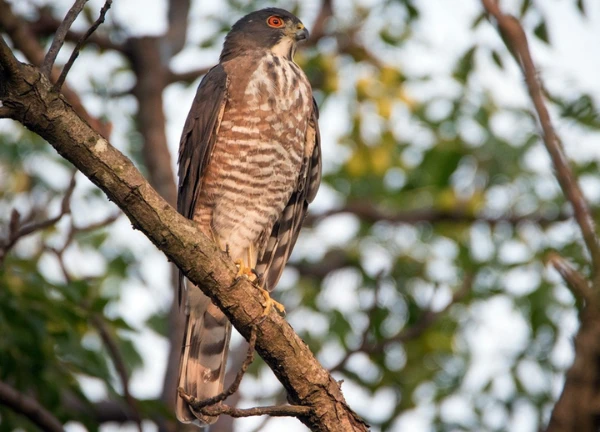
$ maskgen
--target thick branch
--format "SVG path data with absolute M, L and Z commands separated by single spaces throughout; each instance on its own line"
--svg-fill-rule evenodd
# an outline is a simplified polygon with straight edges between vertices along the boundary
M 211 68 L 198 68 L 200 69 L 190 70 L 191 71 L 176 73 L 178 72 L 169 71 L 166 77 L 166 84 L 169 84 L 178 82 L 182 82 L 190 84 L 192 83 L 201 76 L 205 75 L 209 70 Z
M 127 54 L 137 79 L 134 94 L 138 102 L 139 110 L 137 116 L 140 131 L 144 140 L 144 147 L 143 156 L 151 184 L 169 204 L 176 205 L 176 190 L 173 173 L 171 167 L 171 155 L 168 148 L 165 130 L 165 117 L 163 109 L 163 91 L 166 82 L 165 78 L 166 70 L 164 66 L 160 46 L 160 38 L 152 37 L 142 37 L 140 38 L 131 38 L 127 44 Z
M 169 49 L 168 54 L 170 58 L 182 50 L 185 45 L 188 25 L 188 16 L 190 8 L 190 0 L 170 0 L 169 3 L 168 18 L 169 26 L 168 31 L 163 40 L 168 44 Z
M 132 163 L 87 124 L 81 120 L 61 96 L 51 91 L 50 85 L 35 67 L 20 64 L 18 73 L 7 82 L 8 93 L 2 100 L 16 112 L 15 119 L 47 140 L 64 157 L 70 161 L 115 202 L 130 219 L 134 227 L 140 230 L 182 270 L 184 274 L 219 306 L 242 335 L 248 339 L 253 325 L 257 327 L 257 351 L 274 372 L 286 389 L 291 403 L 309 408 L 305 416 L 300 417 L 301 421 L 314 431 L 367 431 L 366 425 L 346 404 L 338 384 L 318 362 L 305 344 L 294 332 L 287 322 L 274 311 L 261 321 L 263 306 L 259 289 L 245 279 L 236 280 L 236 268 L 229 258 L 198 230 L 196 225 L 179 214 L 162 199 L 135 168 Z M 0 37 L 0 65 L 10 64 L 14 60 L 9 47 Z
M 62 423 L 34 399 L 22 394 L 15 389 L 4 382 L 0 381 L 0 404 L 5 405 L 17 413 L 22 414 L 44 431 L 57 432 L 63 432 L 63 427 Z

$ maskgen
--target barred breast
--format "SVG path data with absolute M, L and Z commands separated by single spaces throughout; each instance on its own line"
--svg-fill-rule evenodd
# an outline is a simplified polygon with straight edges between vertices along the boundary
M 249 247 L 260 257 L 274 224 L 281 214 L 295 187 L 302 164 L 309 116 L 312 108 L 312 95 L 310 86 L 302 70 L 293 62 L 270 53 L 266 53 L 262 58 L 238 58 L 224 65 L 230 80 L 227 102 L 215 146 L 204 182 L 195 219 L 219 241 L 221 248 L 226 248 L 233 259 L 244 258 Z

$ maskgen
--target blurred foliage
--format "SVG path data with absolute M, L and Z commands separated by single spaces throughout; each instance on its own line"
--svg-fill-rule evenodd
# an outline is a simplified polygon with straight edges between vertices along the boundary
M 312 226 L 306 227 L 279 290 L 290 320 L 324 364 L 334 369 L 352 406 L 377 430 L 395 431 L 409 415 L 418 415 L 436 431 L 511 430 L 524 411 L 533 431 L 544 426 L 558 392 L 555 384 L 569 364 L 569 330 L 563 323 L 574 322 L 578 306 L 555 273 L 544 267 L 547 253 L 554 250 L 587 273 L 578 230 L 569 217 L 569 208 L 555 181 L 538 134 L 515 63 L 499 37 L 481 37 L 493 30 L 484 15 L 474 12 L 465 30 L 471 40 L 446 69 L 408 64 L 436 55 L 422 25 L 425 1 L 379 0 L 367 9 L 362 2 L 337 2 L 322 40 L 300 51 L 296 58 L 312 81 L 321 111 L 321 130 L 338 142 L 324 141 L 325 167 L 322 199 L 314 213 Z M 122 390 L 106 350 L 89 316 L 101 316 L 120 346 L 130 372 L 154 360 L 141 357 L 131 339 L 144 330 L 166 337 L 168 304 L 149 314 L 142 328 L 133 327 L 118 305 L 133 282 L 152 280 L 152 274 L 138 266 L 146 254 L 157 254 L 150 245 L 143 254 L 118 239 L 122 232 L 109 227 L 75 236 L 64 259 L 72 270 L 91 256 L 99 270 L 65 279 L 53 250 L 67 240 L 69 214 L 60 223 L 17 244 L 0 269 L 0 379 L 37 398 L 63 421 L 76 420 L 95 431 L 99 426 L 64 403 L 65 395 L 73 395 L 90 404 L 82 389 L 83 376 L 101 381 L 106 398 L 121 400 Z M 13 128 L 0 137 L 0 216 L 5 227 L 12 207 L 39 220 L 55 214 L 67 182 L 57 182 L 68 164 L 32 134 Z M 598 137 L 600 126 L 596 98 L 585 87 L 562 89 L 557 85 L 547 87 L 549 104 L 559 124 L 569 125 L 563 137 L 570 152 L 569 137 Z M 126 97 L 107 100 L 104 94 L 102 115 L 116 124 L 112 141 L 142 165 L 143 144 L 135 123 L 135 109 Z M 233 19 L 268 3 L 229 0 L 227 13 L 210 15 L 213 32 L 191 41 L 189 49 L 217 50 Z M 526 25 L 534 48 L 552 50 L 553 28 L 536 2 L 522 0 L 514 11 Z M 107 202 L 89 185 L 76 188 L 78 226 L 86 225 L 85 213 L 105 212 Z M 576 152 L 576 173 L 593 189 L 599 187 L 598 164 L 591 152 Z M 261 392 L 242 386 L 242 397 L 249 403 L 280 401 L 280 389 Z M 23 419 L 0 407 L 0 429 L 31 428 Z M 515 101 L 510 103 L 493 87 L 496 78 L 513 87 Z M 319 7 L 274 3 L 314 18 Z M 110 90 L 111 76 L 95 78 L 88 86 Z M 585 20 L 586 2 L 571 0 L 573 11 Z M 249 372 L 257 379 L 266 375 L 265 365 L 257 361 Z M 321 218 L 319 213 L 347 206 L 348 210 Z M 128 72 L 121 64 L 111 72 L 113 76 Z M 402 223 L 400 215 L 422 215 Z M 577 77 L 560 76 L 564 83 Z

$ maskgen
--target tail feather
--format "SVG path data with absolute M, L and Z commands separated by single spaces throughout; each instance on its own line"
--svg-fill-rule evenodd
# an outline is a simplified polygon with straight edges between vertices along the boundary
M 189 287 L 187 305 L 189 309 L 186 319 L 186 327 L 180 363 L 178 387 L 182 387 L 186 392 L 200 400 L 204 400 L 215 396 L 222 392 L 229 342 L 231 334 L 231 324 L 222 312 L 205 296 L 195 287 Z M 200 426 L 214 423 L 218 417 L 203 416 L 193 412 L 181 397 L 177 394 L 176 409 L 176 415 L 179 421 L 186 423 L 194 423 Z

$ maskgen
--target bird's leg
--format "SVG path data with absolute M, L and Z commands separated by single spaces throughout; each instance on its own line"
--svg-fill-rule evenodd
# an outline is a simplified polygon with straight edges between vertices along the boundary
M 239 259 L 235 261 L 235 263 L 238 268 L 238 272 L 237 273 L 236 278 L 239 278 L 244 276 L 248 279 L 253 282 L 257 280 L 257 276 L 255 270 L 245 264 L 244 260 L 240 259 Z
M 255 284 L 255 286 L 260 289 L 262 295 L 264 300 L 263 304 L 264 310 L 262 316 L 266 317 L 270 312 L 273 307 L 282 315 L 285 315 L 285 309 L 283 305 L 271 298 L 269 291 L 260 286 L 258 275 L 255 270 L 247 265 L 246 263 L 256 262 L 253 259 L 253 250 L 250 246 L 247 251 L 247 260 L 239 259 L 234 262 L 238 268 L 237 278 L 245 277 Z
M 271 298 L 269 291 L 268 291 L 261 287 L 259 287 L 263 296 L 264 300 L 264 306 L 263 317 L 266 317 L 270 312 L 273 307 L 278 311 L 280 315 L 285 316 L 285 307 L 280 303 Z

